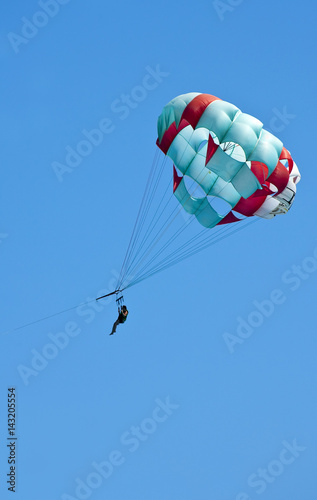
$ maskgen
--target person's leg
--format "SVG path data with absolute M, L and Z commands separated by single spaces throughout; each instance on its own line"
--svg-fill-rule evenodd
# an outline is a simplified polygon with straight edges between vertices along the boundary
M 109 334 L 111 335 L 115 333 L 116 331 L 116 329 L 119 324 L 120 323 L 119 318 L 118 318 L 113 325 L 112 332 Z

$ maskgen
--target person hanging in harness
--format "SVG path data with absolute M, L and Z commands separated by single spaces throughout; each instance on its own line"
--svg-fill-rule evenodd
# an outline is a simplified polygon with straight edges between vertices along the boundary
M 119 313 L 117 320 L 114 322 L 112 330 L 110 334 L 111 335 L 113 335 L 116 331 L 118 325 L 124 323 L 126 320 L 128 315 L 128 311 L 125 305 L 122 305 L 121 307 L 120 300 L 121 299 L 123 299 L 123 297 L 117 300 L 118 306 L 118 315 Z

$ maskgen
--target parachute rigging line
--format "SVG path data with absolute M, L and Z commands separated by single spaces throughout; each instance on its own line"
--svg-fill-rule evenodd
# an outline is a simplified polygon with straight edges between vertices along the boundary
M 232 231 L 227 234 L 221 236 L 213 242 L 209 242 L 197 249 L 192 250 L 191 252 L 187 252 L 183 255 L 177 256 L 176 258 L 166 262 L 165 259 L 161 261 L 161 265 L 158 264 L 158 266 L 153 268 L 146 274 L 140 276 L 139 278 L 132 281 L 124 288 L 127 289 L 171 267 L 187 259 L 213 245 L 218 243 L 226 238 L 250 225 L 256 223 L 261 219 L 253 219 L 246 222 L 244 226 L 241 225 L 232 229 Z
M 150 229 L 143 239 L 135 256 L 127 270 L 128 274 L 136 273 L 129 284 L 124 278 L 120 282 L 120 287 L 127 288 L 140 281 L 142 275 L 142 281 L 148 277 L 159 272 L 167 267 L 171 267 L 172 263 L 167 266 L 165 261 L 175 254 L 178 254 L 181 249 L 186 247 L 193 241 L 198 240 L 200 236 L 209 231 L 205 229 L 182 246 L 173 252 L 151 269 L 147 270 L 149 267 L 164 250 L 196 219 L 191 217 L 190 221 L 185 222 L 170 238 L 145 265 L 141 270 L 140 267 L 169 228 L 179 213 L 183 210 L 183 206 L 178 207 L 176 206 L 145 249 L 134 266 L 132 266 L 142 247 L 144 242 L 146 241 L 161 217 L 163 212 L 172 198 L 173 198 L 173 193 L 169 199 L 155 224 L 150 224 Z M 216 234 L 230 232 L 231 228 L 227 226 L 221 226 L 216 229 L 208 237 L 211 243 L 204 244 L 203 249 L 211 245 L 216 236 Z M 179 255 L 174 259 L 176 264 L 187 257 L 187 253 L 183 251 L 183 254 Z M 200 251 L 200 247 L 196 243 L 196 248 L 194 252 L 192 247 L 186 251 L 192 255 Z M 208 171 L 201 180 L 202 183 L 208 173 Z M 193 193 L 198 189 L 198 184 Z M 167 187 L 170 188 L 170 180 Z M 216 198 L 213 195 L 212 199 Z M 221 237 L 216 241 L 221 240 Z M 165 190 L 164 197 L 166 192 Z
M 179 235 L 191 225 L 195 218 L 193 217 L 188 221 L 184 223 L 156 253 L 151 258 L 140 270 L 141 265 L 162 237 L 164 233 L 172 223 L 183 207 L 179 208 L 175 207 L 172 213 L 160 228 L 151 242 L 142 254 L 139 260 L 135 266 L 128 269 L 128 273 L 133 275 L 131 281 L 123 279 L 119 285 L 124 289 L 129 288 L 168 268 L 173 266 L 215 244 L 258 221 L 262 219 L 258 218 L 252 219 L 247 218 L 241 220 L 239 226 L 223 225 L 213 229 L 209 235 L 209 229 L 204 228 L 198 235 L 195 235 L 189 240 L 168 255 L 159 262 L 155 264 L 155 260 L 176 240 Z M 162 233 L 163 229 L 176 210 L 176 215 Z M 219 191 L 219 195 L 226 186 L 226 185 Z M 173 197 L 171 194 L 168 204 Z M 211 199 L 216 199 L 214 195 Z M 149 268 L 152 263 L 153 267 Z M 203 181 L 207 173 L 201 181 Z M 197 186 L 193 194 L 196 192 Z M 262 172 L 263 168 L 261 164 Z
M 140 271 L 140 267 L 163 236 L 177 216 L 183 209 L 182 204 L 180 208 L 176 206 L 157 232 L 154 237 L 142 253 L 134 267 L 132 266 L 138 256 L 143 244 L 149 237 L 171 199 L 173 198 L 173 193 L 169 199 L 155 224 L 149 224 L 150 229 L 143 239 L 135 256 L 127 270 L 128 275 L 129 274 L 137 273 L 132 279 L 132 283 L 145 271 L 165 249 L 191 224 L 194 218 L 192 218 L 181 227 L 176 232 L 150 260 Z M 219 226 L 208 236 L 211 246 L 216 234 L 231 232 L 230 226 Z M 199 182 L 203 182 L 208 175 L 209 171 L 204 174 L 202 180 L 200 177 L 204 169 L 202 168 L 198 177 Z M 119 285 L 120 287 L 128 285 L 128 281 L 123 277 Z M 193 254 L 192 248 L 187 249 L 191 256 L 192 255 L 200 251 L 199 245 Z M 182 254 L 182 258 L 177 258 L 175 263 L 179 262 L 187 257 L 186 252 Z M 198 240 L 201 234 L 206 232 L 206 228 L 201 233 L 192 238 L 192 240 Z M 225 189 L 227 185 L 225 184 L 218 194 L 219 195 Z M 198 184 L 192 194 L 194 195 L 199 186 Z M 210 200 L 214 200 L 217 196 L 212 196 Z M 180 248 L 173 252 L 174 253 L 179 253 Z M 182 246 L 186 246 L 190 243 L 188 242 Z M 170 258 L 169 254 L 164 260 Z M 189 199 L 191 195 L 189 193 L 187 199 Z M 155 269 L 158 265 L 157 263 L 153 269 Z M 205 248 L 210 245 L 204 245 Z M 230 143 L 231 147 L 235 146 Z M 165 268 L 164 264 L 161 269 Z M 176 214 L 173 218 L 173 216 L 176 211 Z M 151 272 L 151 268 L 150 270 L 146 272 Z M 188 146 L 189 140 L 186 146 Z M 185 151 L 183 151 L 184 156 Z M 167 190 L 169 185 L 168 183 Z
M 218 234 L 223 234 L 228 233 L 233 234 L 237 231 L 230 231 L 233 229 L 230 224 L 223 226 L 219 226 L 213 230 L 210 235 L 209 229 L 204 228 L 199 234 L 194 236 L 180 247 L 165 258 L 168 259 L 175 254 L 181 255 L 180 252 L 183 248 L 189 247 L 192 242 L 197 242 L 196 244 L 197 252 L 200 252 L 200 244 L 206 241 L 211 243 L 204 244 L 203 248 L 205 248 L 213 243 Z M 139 272 L 138 275 L 145 271 L 168 246 L 175 241 L 180 234 L 191 224 L 194 219 L 195 218 L 191 218 L 189 222 L 186 223 L 180 228 L 177 231 L 151 259 Z M 198 243 L 199 238 L 206 235 L 206 238 L 200 243 Z M 189 248 L 188 251 L 192 256 L 192 248 Z M 187 258 L 186 253 L 183 253 L 183 258 Z M 250 224 L 246 223 L 242 226 L 245 227 Z M 184 259 L 177 259 L 177 263 L 178 262 Z M 240 227 L 243 221 L 243 220 L 241 220 Z M 211 199 L 215 199 L 214 195 Z M 223 191 L 221 190 L 219 194 Z M 223 189 L 226 187 L 225 185 Z

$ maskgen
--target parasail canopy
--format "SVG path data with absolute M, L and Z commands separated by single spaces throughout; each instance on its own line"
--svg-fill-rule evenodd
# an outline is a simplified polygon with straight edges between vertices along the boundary
M 170 157 L 174 163 L 174 179 L 173 186 L 174 194 L 179 202 L 188 213 L 195 215 L 200 224 L 208 228 L 221 224 L 236 222 L 242 219 L 241 215 L 248 217 L 255 215 L 265 218 L 272 218 L 276 215 L 286 213 L 292 205 L 296 192 L 296 185 L 300 179 L 299 171 L 289 152 L 278 138 L 263 128 L 263 124 L 256 118 L 242 112 L 234 105 L 209 94 L 189 93 L 178 96 L 165 106 L 158 120 L 158 135 L 157 144 L 164 154 Z M 202 196 L 193 196 L 186 184 L 186 177 L 190 178 L 200 186 L 203 192 Z M 215 207 L 215 199 L 221 199 L 227 203 L 227 212 L 221 214 Z
M 116 290 L 123 290 L 193 255 L 261 218 L 268 219 L 287 212 L 293 204 L 300 173 L 290 153 L 278 138 L 264 128 L 260 120 L 239 110 L 236 106 L 211 95 L 202 93 L 188 93 L 176 97 L 164 107 L 157 124 L 158 134 L 157 145 L 164 154 L 161 165 L 157 154 L 152 166 L 135 225 L 118 280 Z M 165 172 L 166 157 L 172 158 L 173 164 L 172 175 Z M 188 230 L 193 221 L 198 221 L 199 233 L 195 235 Z M 163 179 L 167 180 L 165 191 L 160 188 Z M 171 202 L 176 196 L 177 204 Z

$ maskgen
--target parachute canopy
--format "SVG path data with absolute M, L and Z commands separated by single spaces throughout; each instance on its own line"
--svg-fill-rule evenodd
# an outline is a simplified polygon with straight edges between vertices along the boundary
M 209 94 L 189 93 L 177 97 L 166 105 L 158 119 L 158 134 L 157 145 L 165 155 L 160 155 L 158 150 L 152 165 L 135 224 L 117 283 L 116 291 L 130 287 L 217 243 L 263 218 L 270 219 L 279 214 L 286 213 L 292 205 L 300 177 L 298 169 L 289 152 L 278 138 L 264 128 L 259 120 L 242 112 L 235 106 Z M 174 161 L 172 184 L 170 170 L 165 169 L 167 157 Z
M 189 93 L 178 96 L 166 105 L 158 119 L 158 135 L 157 144 L 162 151 L 174 161 L 174 179 L 173 186 L 174 194 L 179 202 L 187 212 L 194 215 L 201 225 L 208 228 L 241 220 L 241 216 L 249 217 L 254 215 L 265 218 L 272 218 L 276 215 L 286 213 L 293 203 L 296 191 L 296 185 L 300 179 L 299 171 L 289 152 L 278 138 L 263 128 L 261 121 L 240 111 L 237 107 L 212 95 L 199 93 Z M 219 213 L 219 198 L 225 208 L 224 213 Z M 195 189 L 190 191 L 188 185 L 190 178 Z M 201 196 L 194 196 L 198 190 Z

